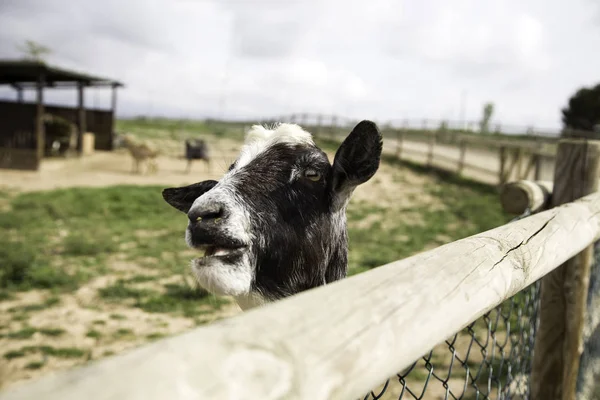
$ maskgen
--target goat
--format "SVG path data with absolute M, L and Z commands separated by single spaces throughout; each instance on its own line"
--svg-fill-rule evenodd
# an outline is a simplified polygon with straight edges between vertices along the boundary
M 371 178 L 379 168 L 382 149 L 382 136 L 374 122 L 365 120 L 357 124 L 337 150 L 332 165 L 325 153 L 314 144 L 311 134 L 294 124 L 280 124 L 270 129 L 256 125 L 249 130 L 240 154 L 220 181 L 208 180 L 183 187 L 163 189 L 163 199 L 171 206 L 187 215 L 188 220 L 185 237 L 188 246 L 206 253 L 192 261 L 192 270 L 199 285 L 213 294 L 233 296 L 243 310 L 299 293 L 346 277 L 348 245 L 346 218 L 346 209 L 354 189 Z
M 188 140 L 185 141 L 185 157 L 188 161 L 186 171 L 186 173 L 190 173 L 192 161 L 196 159 L 204 160 L 207 166 L 207 170 L 210 170 L 210 159 L 209 154 L 208 147 L 205 141 L 200 139 L 201 140 L 194 140 L 196 141 Z
M 125 135 L 120 138 L 120 140 L 123 146 L 128 149 L 133 159 L 133 166 L 132 173 L 140 173 L 140 163 L 146 160 L 147 166 L 147 171 L 156 173 L 158 168 L 156 161 L 156 157 L 158 156 L 159 152 L 144 143 L 137 143 L 131 135 Z

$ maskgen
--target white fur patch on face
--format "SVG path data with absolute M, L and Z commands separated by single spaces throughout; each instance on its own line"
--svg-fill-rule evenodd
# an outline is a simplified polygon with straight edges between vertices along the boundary
M 310 133 L 302 129 L 300 126 L 295 124 L 281 123 L 270 129 L 260 125 L 254 125 L 246 134 L 245 143 L 241 150 L 236 163 L 236 169 L 240 168 L 249 163 L 266 149 L 275 144 L 280 143 L 301 144 L 314 146 L 314 142 Z
M 253 272 L 247 255 L 244 255 L 239 263 L 231 264 L 222 262 L 219 260 L 214 260 L 208 265 L 199 265 L 197 261 L 192 261 L 192 271 L 199 285 L 208 291 L 216 295 L 225 296 L 244 296 L 250 293 L 252 282 Z

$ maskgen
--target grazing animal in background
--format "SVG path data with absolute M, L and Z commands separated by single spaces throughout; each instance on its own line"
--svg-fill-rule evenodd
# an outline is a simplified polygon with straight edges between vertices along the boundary
M 379 168 L 382 146 L 382 137 L 375 123 L 366 120 L 357 124 L 338 149 L 332 165 L 325 153 L 314 144 L 311 134 L 294 124 L 279 124 L 270 129 L 256 125 L 249 130 L 239 156 L 220 181 L 208 180 L 183 187 L 164 189 L 162 194 L 167 203 L 187 215 L 188 223 L 185 233 L 187 245 L 206 254 L 192 261 L 192 270 L 200 286 L 216 295 L 232 295 L 243 310 L 347 277 L 348 244 L 346 220 L 346 208 L 355 188 L 370 179 Z
M 140 164 L 145 161 L 147 165 L 147 172 L 151 172 L 156 173 L 158 169 L 158 166 L 156 162 L 156 157 L 158 156 L 159 152 L 148 145 L 144 143 L 139 143 L 130 135 L 123 135 L 120 140 L 122 144 L 130 153 L 133 159 L 133 166 L 132 173 L 141 173 Z
M 189 140 L 189 139 L 185 141 L 185 157 L 188 161 L 187 164 L 186 173 L 189 173 L 191 169 L 191 165 L 193 160 L 205 160 L 207 167 L 207 171 L 211 170 L 210 169 L 210 160 L 208 146 L 205 141 L 201 139 L 195 140 Z

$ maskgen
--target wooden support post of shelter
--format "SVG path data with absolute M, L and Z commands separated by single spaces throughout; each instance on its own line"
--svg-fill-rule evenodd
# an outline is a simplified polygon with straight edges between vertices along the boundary
M 23 87 L 20 85 L 16 83 L 11 84 L 11 86 L 15 89 L 17 94 L 17 98 L 16 99 L 18 103 L 23 103 L 24 99 L 23 94 Z
M 77 151 L 81 154 L 83 147 L 83 135 L 86 131 L 86 116 L 85 112 L 84 91 L 84 84 L 80 82 L 78 84 L 78 94 L 77 129 L 78 136 L 77 145 Z
M 112 84 L 111 87 L 111 111 L 114 113 L 116 111 L 117 99 L 117 91 L 118 85 L 114 84 Z
M 45 83 L 45 78 L 44 74 L 39 74 L 37 78 L 36 87 L 36 113 L 35 122 L 36 142 L 36 146 L 38 165 L 44 155 L 45 142 L 44 119 L 44 108 L 43 91 Z
M 590 245 L 541 279 L 540 320 L 534 348 L 534 355 L 531 379 L 531 400 L 555 399 L 560 400 L 575 400 L 579 363 L 583 347 L 583 331 L 589 283 L 589 277 L 593 255 L 593 246 Z M 573 201 L 598 190 L 598 180 L 600 173 L 600 141 L 577 139 L 564 139 L 559 142 L 556 160 L 553 190 L 551 205 L 555 207 Z

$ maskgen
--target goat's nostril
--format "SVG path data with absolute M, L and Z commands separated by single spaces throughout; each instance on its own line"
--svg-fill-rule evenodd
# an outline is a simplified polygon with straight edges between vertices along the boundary
M 193 223 L 209 222 L 218 222 L 223 216 L 223 209 L 219 207 L 212 207 L 210 208 L 198 209 L 190 211 L 188 215 L 189 220 Z

